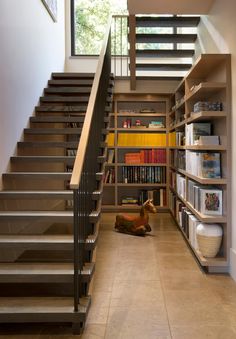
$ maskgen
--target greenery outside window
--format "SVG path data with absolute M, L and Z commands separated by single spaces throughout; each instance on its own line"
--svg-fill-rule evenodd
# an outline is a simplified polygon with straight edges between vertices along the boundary
M 110 14 L 127 14 L 127 0 L 119 0 L 119 2 L 116 0 L 71 0 L 71 35 L 72 44 L 71 48 L 72 52 L 72 55 L 99 55 L 102 43 L 108 18 Z

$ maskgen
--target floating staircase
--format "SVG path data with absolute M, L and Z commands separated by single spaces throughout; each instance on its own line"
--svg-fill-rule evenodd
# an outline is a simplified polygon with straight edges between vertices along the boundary
M 93 165 L 97 173 L 91 199 L 93 208 L 89 213 L 85 227 L 85 236 L 83 260 L 83 265 L 79 275 L 80 292 L 78 309 L 75 313 L 73 296 L 74 288 L 74 265 L 73 250 L 74 246 L 73 231 L 73 192 L 69 188 L 69 183 L 89 99 L 94 78 L 94 74 L 64 73 L 53 73 L 44 94 L 40 99 L 40 105 L 35 108 L 35 115 L 30 118 L 29 127 L 24 130 L 24 139 L 18 142 L 16 155 L 10 157 L 10 171 L 3 174 L 3 189 L 0 193 L 0 323 L 9 322 L 24 323 L 31 322 L 67 322 L 72 324 L 75 332 L 79 333 L 85 322 L 90 303 L 89 286 L 95 269 L 94 260 L 94 252 L 98 235 L 103 185 L 104 164 L 106 159 L 106 144 L 105 140 L 109 121 L 108 116 L 111 109 L 113 82 L 111 78 L 107 91 L 106 106 L 100 132 L 100 143 L 97 160 Z
M 183 47 L 195 43 L 197 38 L 197 33 L 185 33 L 186 28 L 194 28 L 198 26 L 201 17 L 193 16 L 194 17 L 181 16 L 130 16 L 129 21 L 130 58 L 131 89 L 135 89 L 135 77 L 150 76 L 157 79 L 164 80 L 181 80 L 192 65 L 192 59 L 195 52 L 194 47 Z M 167 28 L 168 33 L 165 32 Z

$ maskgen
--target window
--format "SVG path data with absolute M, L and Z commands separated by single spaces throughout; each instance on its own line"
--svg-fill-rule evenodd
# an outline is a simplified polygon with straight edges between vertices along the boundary
M 119 2 L 116 0 L 71 0 L 71 15 L 72 49 L 72 55 L 99 55 L 107 23 L 108 18 L 110 13 L 115 14 L 122 14 L 126 13 L 127 4 L 127 0 L 119 0 Z

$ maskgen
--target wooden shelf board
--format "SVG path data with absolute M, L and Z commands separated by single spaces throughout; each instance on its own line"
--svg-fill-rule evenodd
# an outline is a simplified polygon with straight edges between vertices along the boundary
M 200 183 L 203 184 L 224 185 L 228 184 L 227 183 L 227 179 L 223 178 L 219 179 L 215 178 L 202 178 L 191 174 L 181 169 L 177 169 L 178 172 L 190 178 L 191 179 L 195 180 L 195 181 Z
M 206 97 L 206 95 L 210 95 L 210 96 L 220 90 L 225 89 L 226 89 L 226 83 L 224 82 L 201 82 L 203 83 L 199 83 L 199 85 L 195 86 L 193 90 L 186 95 L 185 100 L 186 101 L 194 99 L 194 100 L 201 99 L 204 94 L 204 100 Z
M 226 149 L 226 147 L 222 145 L 191 145 L 187 146 L 184 146 L 184 149 L 189 150 L 205 150 L 210 151 L 214 150 L 219 151 L 225 151 Z
M 172 131 L 178 128 L 183 127 L 185 126 L 186 122 L 186 120 L 184 120 L 179 123 L 170 128 L 169 130 Z
M 174 106 L 175 111 L 181 108 L 185 103 L 185 99 L 183 98 L 179 103 Z
M 175 115 L 175 110 L 173 110 L 169 112 L 169 117 L 171 117 Z
M 178 149 L 185 150 L 186 149 L 185 146 L 169 146 L 169 149 Z
M 158 187 L 163 188 L 161 187 L 165 188 L 167 185 L 163 183 L 164 184 L 150 183 L 117 183 L 117 186 L 120 187 L 137 187 L 135 186 L 144 187 Z
M 186 206 L 195 214 L 200 221 L 208 223 L 226 223 L 227 221 L 227 217 L 225 216 L 209 215 L 205 215 L 196 210 L 189 202 L 185 201 Z
M 150 113 L 132 113 L 126 112 L 128 113 L 118 113 L 112 114 L 112 116 L 123 117 L 166 117 L 166 114 L 164 113 L 154 113 L 156 112 Z
M 217 119 L 222 118 L 227 116 L 227 113 L 224 111 L 203 111 L 195 113 L 192 112 L 190 117 L 188 118 L 187 118 L 186 122 L 187 124 L 201 120 Z
M 227 217 L 225 216 L 217 216 L 205 215 L 196 210 L 188 201 L 181 196 L 171 187 L 169 187 L 177 196 L 189 209 L 201 222 L 210 223 L 226 223 L 227 221 Z
M 115 146 L 110 148 L 125 149 L 164 149 L 167 147 L 165 146 Z
M 176 220 L 176 222 L 181 232 L 188 243 L 191 249 L 199 261 L 202 266 L 227 266 L 227 261 L 225 257 L 206 258 L 202 255 L 200 251 L 192 247 L 187 236 Z
M 176 219 L 174 214 L 172 210 L 170 208 L 170 211 L 179 229 L 188 243 L 189 246 L 194 254 L 197 258 L 203 267 L 204 266 L 228 266 L 228 264 L 226 259 L 227 258 L 223 257 L 207 258 L 203 257 L 201 253 L 197 250 L 193 248 L 186 235 L 180 225 Z
M 102 205 L 102 209 L 105 210 L 115 211 L 118 210 L 139 210 L 141 209 L 141 205 L 136 205 L 129 204 L 131 205 Z M 167 206 L 156 206 L 159 212 L 160 211 L 164 211 L 169 210 Z
M 211 150 L 218 151 L 226 151 L 226 146 L 222 145 L 188 145 L 186 146 L 169 146 L 169 149 L 190 150 L 200 150 L 213 151 Z
M 133 164 L 121 163 L 117 163 L 118 166 L 153 166 L 151 167 L 156 166 L 160 166 L 164 167 L 168 165 L 165 163 L 143 163 Z
M 115 187 L 115 183 L 104 183 L 104 186 L 107 187 Z
M 222 62 L 226 62 L 230 55 L 226 54 L 201 54 L 197 59 L 194 65 L 190 70 L 186 76 L 186 80 L 194 78 L 198 79 L 200 78 L 204 78 L 212 71 Z
M 111 128 L 107 129 L 110 131 L 114 131 L 115 130 L 119 132 L 165 132 L 168 130 L 165 128 L 151 128 L 145 127 L 147 128 L 140 128 L 133 127 L 129 128 Z

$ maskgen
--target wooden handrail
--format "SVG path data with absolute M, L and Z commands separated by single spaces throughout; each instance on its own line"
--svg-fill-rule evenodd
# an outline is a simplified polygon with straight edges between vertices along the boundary
M 108 44 L 111 27 L 112 18 L 110 15 L 108 22 L 103 44 L 99 58 L 93 83 L 87 109 L 79 144 L 78 147 L 71 178 L 70 183 L 70 189 L 79 189 L 79 186 L 83 167 L 89 136 L 91 125 L 95 104 L 101 76 L 102 72 Z

